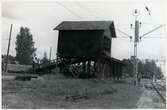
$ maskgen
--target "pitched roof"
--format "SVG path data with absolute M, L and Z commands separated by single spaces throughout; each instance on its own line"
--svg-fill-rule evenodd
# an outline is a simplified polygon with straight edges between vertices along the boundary
M 122 61 L 120 60 L 110 56 L 105 56 L 106 60 L 107 58 L 109 62 L 110 61 L 118 63 L 124 66 L 127 65 Z
M 122 61 L 118 59 L 111 57 L 111 60 L 119 63 L 125 66 L 126 64 Z
M 53 29 L 56 30 L 104 30 L 109 28 L 113 28 L 114 30 L 114 25 L 113 21 L 63 21 L 63 22 L 58 25 L 58 26 Z

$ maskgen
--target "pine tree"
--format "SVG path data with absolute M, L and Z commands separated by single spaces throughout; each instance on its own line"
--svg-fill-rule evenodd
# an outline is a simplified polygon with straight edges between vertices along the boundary
M 16 51 L 16 57 L 17 61 L 21 64 L 23 64 L 27 65 L 32 63 L 33 55 L 34 52 L 35 54 L 36 48 L 34 46 L 33 38 L 32 34 L 31 34 L 29 29 L 27 27 L 23 28 L 25 27 L 21 27 L 20 30 L 20 31 L 16 38 L 16 49 L 15 47 Z
M 45 64 L 49 63 L 49 58 L 48 60 L 47 54 L 48 53 L 44 52 L 44 57 L 43 55 L 42 63 Z

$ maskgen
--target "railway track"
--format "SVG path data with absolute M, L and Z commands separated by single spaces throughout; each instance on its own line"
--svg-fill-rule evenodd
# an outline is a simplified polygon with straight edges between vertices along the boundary
M 160 84 L 155 83 L 151 83 L 154 89 L 160 97 L 162 99 L 163 103 L 165 103 L 166 105 L 166 86 L 164 86 Z M 161 92 L 163 91 L 161 90 L 156 86 L 161 86 L 165 91 Z M 165 94 L 162 93 L 165 92 Z
M 159 86 L 164 89 L 166 89 L 166 86 L 165 85 L 157 84 Z

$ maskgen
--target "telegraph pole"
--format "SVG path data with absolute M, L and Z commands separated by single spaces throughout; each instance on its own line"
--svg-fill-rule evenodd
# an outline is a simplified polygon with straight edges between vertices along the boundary
M 6 58 L 5 71 L 6 73 L 7 71 L 7 69 L 8 59 L 10 46 L 11 37 L 13 24 L 11 24 L 10 31 L 9 39 L 8 44 L 7 54 Z
M 50 50 L 49 61 L 51 61 L 51 59 L 52 47 L 50 47 Z
M 139 35 L 139 28 L 141 25 L 141 21 L 140 23 L 138 19 L 137 21 L 137 19 L 139 15 L 139 12 L 136 8 L 133 13 L 133 15 L 135 18 L 135 27 L 133 28 L 133 24 L 130 24 L 132 30 L 133 29 L 134 29 L 134 50 L 133 63 L 132 61 L 133 65 L 134 80 L 134 84 L 137 85 L 138 81 L 137 83 L 138 68 L 138 64 L 137 51 L 137 46 L 139 42 L 139 40 L 142 40 L 140 39 L 145 38 L 145 36 L 159 29 L 159 28 L 163 28 L 162 27 L 167 25 L 160 25 L 147 32 L 140 36 Z M 115 29 L 126 36 L 130 38 L 130 42 L 132 40 L 132 36 L 124 32 L 119 29 Z M 151 17 L 150 11 L 149 9 L 149 14 Z M 148 8 L 147 6 L 147 10 L 148 12 Z
M 133 14 L 133 15 L 135 18 L 135 23 L 134 38 L 134 58 L 133 65 L 134 79 L 134 84 L 137 85 L 138 83 L 137 79 L 138 73 L 138 64 L 137 51 L 137 47 L 139 40 L 140 38 L 140 40 L 145 36 L 151 33 L 164 26 L 167 26 L 165 25 L 161 25 L 155 28 L 140 36 L 139 35 L 139 25 L 142 23 L 139 23 L 138 19 L 137 21 L 137 17 L 139 16 L 139 13 L 137 9 L 136 8 Z M 131 25 L 132 27 L 132 24 Z
M 139 15 L 139 13 L 137 9 L 136 8 L 133 14 L 135 18 L 135 23 L 134 36 L 134 58 L 133 65 L 134 79 L 134 83 L 136 86 L 138 82 L 137 82 L 138 68 L 138 64 L 137 51 L 137 44 L 139 40 L 139 20 L 138 22 L 137 18 Z

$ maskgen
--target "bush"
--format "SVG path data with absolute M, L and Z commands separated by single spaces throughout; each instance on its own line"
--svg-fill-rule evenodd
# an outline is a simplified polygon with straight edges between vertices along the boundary
M 33 68 L 29 68 L 26 72 L 28 74 L 33 74 Z

